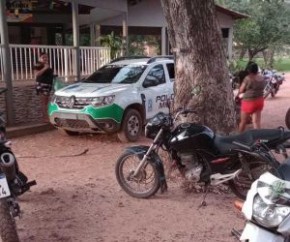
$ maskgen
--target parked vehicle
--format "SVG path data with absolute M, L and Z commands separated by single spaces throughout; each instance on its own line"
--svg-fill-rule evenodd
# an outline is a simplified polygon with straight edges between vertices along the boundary
M 133 142 L 139 139 L 144 124 L 158 112 L 167 112 L 166 101 L 174 98 L 173 97 L 174 65 L 173 56 L 161 56 L 152 58 L 141 56 L 136 57 L 119 58 L 104 66 L 84 80 L 68 86 L 56 91 L 49 105 L 49 111 L 50 121 L 54 126 L 70 135 L 85 132 L 95 133 L 99 132 L 112 133 L 117 132 L 120 140 Z
M 17 197 L 29 190 L 31 186 L 36 185 L 35 181 L 28 182 L 28 178 L 19 170 L 19 167 L 15 156 L 11 149 L 11 142 L 6 139 L 5 125 L 5 121 L 2 113 L 0 116 L 0 132 L 1 136 L 0 143 L 0 242 L 18 242 L 19 240 L 14 217 L 20 216 L 20 207 L 17 200 Z M 3 88 L 0 93 L 6 92 Z
M 233 229 L 232 232 L 240 241 L 247 242 L 285 242 L 290 241 L 290 205 L 289 201 L 290 195 L 290 159 L 279 166 L 278 169 L 271 172 L 268 171 L 261 175 L 252 185 L 249 191 L 245 202 L 236 202 L 237 207 L 241 210 L 246 219 L 246 224 L 244 228 L 241 232 L 237 230 Z
M 206 189 L 210 185 L 217 185 L 223 183 L 228 183 L 232 191 L 240 198 L 245 198 L 248 190 L 252 182 L 256 179 L 265 171 L 277 167 L 278 162 L 267 162 L 270 161 L 257 153 L 253 153 L 244 148 L 243 144 L 251 145 L 257 142 L 262 142 L 272 149 L 275 149 L 285 141 L 290 138 L 290 132 L 282 129 L 272 129 L 250 130 L 239 135 L 223 136 L 216 134 L 209 128 L 205 126 L 191 123 L 182 123 L 175 127 L 177 118 L 181 115 L 186 115 L 194 112 L 190 110 L 181 110 L 176 114 L 175 118 L 170 114 L 159 113 L 152 118 L 147 124 L 145 128 L 145 136 L 154 140 L 150 146 L 133 146 L 126 149 L 119 157 L 116 163 L 115 170 L 116 177 L 119 184 L 125 192 L 134 197 L 141 198 L 147 198 L 153 196 L 160 188 L 162 193 L 167 189 L 166 178 L 164 172 L 163 162 L 158 154 L 159 149 L 165 150 L 169 154 L 172 167 L 177 167 L 180 172 L 186 179 L 204 185 Z
M 265 70 L 264 69 L 263 74 L 267 83 L 264 89 L 264 98 L 266 98 L 271 94 L 272 97 L 276 97 L 275 96 L 279 90 L 280 87 L 285 79 L 284 74 L 279 74 L 274 70 Z
M 285 123 L 287 128 L 290 129 L 290 108 L 289 108 L 286 113 L 285 118 Z

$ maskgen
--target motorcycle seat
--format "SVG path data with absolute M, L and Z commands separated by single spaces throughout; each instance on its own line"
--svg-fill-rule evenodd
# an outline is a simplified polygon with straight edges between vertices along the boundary
M 248 146 L 251 146 L 257 142 L 263 142 L 266 144 L 270 143 L 269 148 L 276 148 L 270 145 L 274 143 L 277 144 L 279 140 L 285 140 L 289 138 L 290 138 L 290 132 L 285 132 L 281 129 L 257 129 L 255 130 L 249 130 L 244 132 L 244 133 L 236 135 L 226 136 L 216 135 L 214 139 L 214 144 L 221 154 L 227 153 L 232 150 L 237 149 L 241 149 L 241 147 L 235 144 L 232 143 L 235 141 L 244 144 Z

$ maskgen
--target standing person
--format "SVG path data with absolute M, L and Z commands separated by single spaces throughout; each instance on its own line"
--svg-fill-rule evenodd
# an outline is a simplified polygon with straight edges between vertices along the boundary
M 252 114 L 253 125 L 255 129 L 261 129 L 261 114 L 264 104 L 264 99 L 263 95 L 265 83 L 263 76 L 259 74 L 259 69 L 257 63 L 250 63 L 247 68 L 248 75 L 244 79 L 239 89 L 238 95 L 243 94 L 242 98 L 241 107 L 241 120 L 239 126 L 239 132 L 243 132 L 246 127 L 247 121 Z
M 52 91 L 53 79 L 53 70 L 49 65 L 48 59 L 48 55 L 45 53 L 41 53 L 39 57 L 39 61 L 37 63 L 34 67 L 36 76 L 36 83 L 37 81 L 36 89 L 37 95 L 40 95 L 41 101 L 41 108 L 44 121 L 45 122 L 49 122 L 48 115 L 48 105 L 51 89 Z

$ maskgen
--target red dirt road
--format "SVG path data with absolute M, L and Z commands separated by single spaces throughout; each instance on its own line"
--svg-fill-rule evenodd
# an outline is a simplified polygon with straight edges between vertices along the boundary
M 54 242 L 58 241 L 77 242 L 102 242 L 126 242 L 173 241 L 177 242 L 198 241 L 213 241 L 218 242 L 235 241 L 230 232 L 233 227 L 240 229 L 243 225 L 243 220 L 233 205 L 234 195 L 221 193 L 222 194 L 210 193 L 207 199 L 208 207 L 197 209 L 203 194 L 186 193 L 180 187 L 180 183 L 169 182 L 169 191 L 165 194 L 158 194 L 151 199 L 143 200 L 130 197 L 122 191 L 116 181 L 114 173 L 114 165 L 117 158 L 128 144 L 121 144 L 113 137 L 108 138 L 104 135 L 71 137 L 62 136 L 56 130 L 45 133 L 12 139 L 14 145 L 13 149 L 18 157 L 21 168 L 32 179 L 36 179 L 38 184 L 20 198 L 20 205 L 23 211 L 23 216 L 17 222 L 20 237 L 22 242 Z M 290 105 L 290 75 L 286 75 L 288 80 L 282 85 L 276 98 L 268 98 L 263 112 L 262 123 L 263 127 L 273 128 L 284 124 L 285 113 Z M 90 149 L 86 155 L 72 156 L 85 150 Z M 144 138 L 140 143 L 148 143 Z

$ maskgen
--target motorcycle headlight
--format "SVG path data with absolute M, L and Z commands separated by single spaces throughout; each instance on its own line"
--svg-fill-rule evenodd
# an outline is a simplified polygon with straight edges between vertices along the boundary
M 92 100 L 91 104 L 96 107 L 112 104 L 115 98 L 114 94 L 109 96 L 100 97 L 92 98 Z
M 288 206 L 284 206 L 276 204 L 266 204 L 260 196 L 261 195 L 256 195 L 253 202 L 253 216 L 256 221 L 256 222 L 265 227 L 271 228 L 276 227 L 290 214 L 290 209 Z

